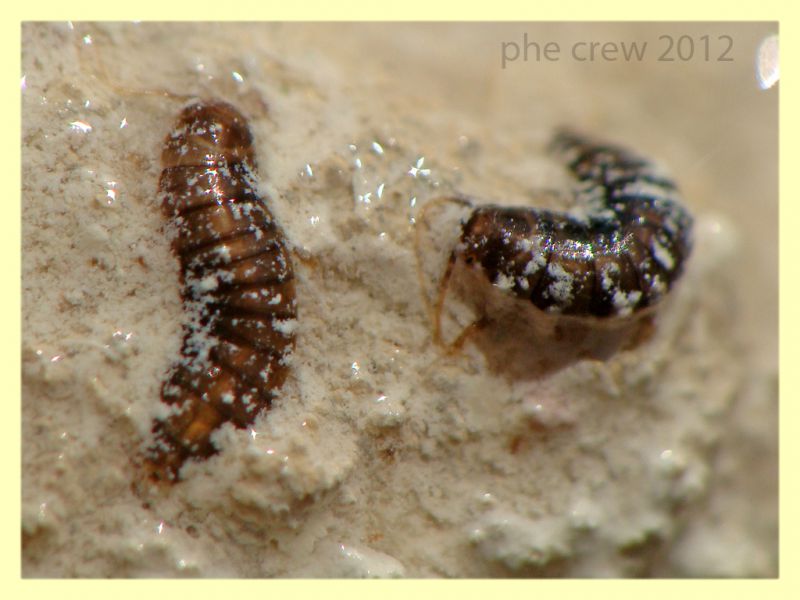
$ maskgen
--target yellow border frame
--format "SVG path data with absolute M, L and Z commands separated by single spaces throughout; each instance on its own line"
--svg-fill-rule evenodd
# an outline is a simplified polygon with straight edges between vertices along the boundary
M 798 390 L 797 312 L 791 309 L 800 294 L 800 286 L 792 261 L 780 260 L 780 434 L 781 438 L 780 485 L 780 544 L 781 576 L 775 580 L 564 581 L 516 580 L 396 581 L 392 582 L 323 580 L 313 581 L 261 580 L 124 581 L 22 580 L 20 576 L 20 243 L 20 203 L 8 198 L 0 228 L 5 282 L 13 282 L 2 296 L 3 308 L 0 368 L 10 397 L 5 402 L 3 466 L 11 491 L 4 495 L 0 534 L 3 555 L 0 570 L 5 597 L 87 598 L 92 597 L 137 598 L 141 596 L 207 598 L 256 597 L 375 597 L 389 600 L 425 596 L 529 598 L 536 596 L 637 598 L 710 597 L 800 597 L 797 574 L 800 558 L 798 554 L 798 469 L 793 459 L 798 457 L 798 404 L 794 401 Z M 20 190 L 20 66 L 20 23 L 26 20 L 290 20 L 571 20 L 621 21 L 636 20 L 780 21 L 782 64 L 791 68 L 780 84 L 781 108 L 800 105 L 791 67 L 798 58 L 794 35 L 798 25 L 788 3 L 766 0 L 743 7 L 721 2 L 703 3 L 675 0 L 667 4 L 646 6 L 640 1 L 569 1 L 530 3 L 496 0 L 489 5 L 448 2 L 433 6 L 430 0 L 404 0 L 388 6 L 369 0 L 329 2 L 310 0 L 300 3 L 241 2 L 221 8 L 219 1 L 198 0 L 178 3 L 139 1 L 131 11 L 126 4 L 80 0 L 59 3 L 52 1 L 19 4 L 12 2 L 0 26 L 5 53 L 3 99 L 8 133 L 3 154 L 8 190 Z M 780 172 L 790 174 L 780 180 L 780 257 L 800 255 L 798 224 L 800 188 L 792 175 L 797 156 L 797 113 L 790 110 L 780 110 Z

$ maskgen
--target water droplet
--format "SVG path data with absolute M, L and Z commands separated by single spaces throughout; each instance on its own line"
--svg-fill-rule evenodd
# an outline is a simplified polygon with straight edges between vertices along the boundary
M 74 121 L 69 123 L 70 127 L 75 131 L 83 133 L 87 133 L 92 131 L 92 126 L 84 121 Z

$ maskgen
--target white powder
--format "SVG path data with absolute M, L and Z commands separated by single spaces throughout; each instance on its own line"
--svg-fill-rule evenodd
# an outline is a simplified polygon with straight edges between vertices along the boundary
M 574 283 L 574 276 L 563 268 L 559 263 L 550 263 L 547 268 L 547 272 L 554 280 L 548 286 L 546 291 L 549 297 L 555 300 L 559 303 L 568 303 L 572 297 L 572 290 Z
M 655 259 L 668 270 L 672 269 L 674 265 L 674 259 L 671 253 L 664 246 L 654 239 L 651 244 L 651 248 Z

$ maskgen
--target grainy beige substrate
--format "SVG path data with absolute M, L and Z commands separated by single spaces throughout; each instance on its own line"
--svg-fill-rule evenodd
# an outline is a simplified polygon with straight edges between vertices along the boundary
M 775 90 L 758 91 L 752 71 L 754 47 L 771 26 L 277 25 L 25 24 L 23 27 L 23 163 L 23 575 L 73 577 L 204 576 L 768 576 L 777 574 L 777 103 Z M 580 361 L 541 379 L 512 376 L 487 368 L 485 353 L 472 343 L 451 357 L 434 346 L 413 252 L 422 250 L 425 291 L 432 296 L 462 215 L 454 206 L 432 215 L 417 244 L 411 219 L 428 200 L 452 189 L 498 202 L 541 204 L 541 189 L 565 186 L 563 170 L 542 152 L 552 127 L 565 123 L 634 148 L 669 165 L 697 219 L 696 246 L 685 276 L 663 308 L 652 341 L 604 362 Z M 249 115 L 256 141 L 263 192 L 297 252 L 299 329 L 293 376 L 273 410 L 259 418 L 251 432 L 221 429 L 218 456 L 184 469 L 184 481 L 160 495 L 136 496 L 137 454 L 147 442 L 162 377 L 178 353 L 182 318 L 177 261 L 168 247 L 156 193 L 161 142 L 185 99 L 159 95 L 159 91 L 227 99 Z M 531 40 L 649 40 L 654 51 L 643 63 L 500 63 L 500 42 L 521 40 L 525 31 Z M 658 63 L 655 59 L 659 34 L 732 35 L 735 62 Z M 473 317 L 457 293 L 449 294 L 444 323 L 451 338 Z

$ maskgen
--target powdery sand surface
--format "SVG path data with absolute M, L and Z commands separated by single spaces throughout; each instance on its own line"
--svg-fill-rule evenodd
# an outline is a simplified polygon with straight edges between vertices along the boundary
M 767 25 L 280 25 L 31 24 L 23 27 L 23 496 L 23 575 L 28 577 L 517 576 L 775 576 L 777 572 L 777 91 L 759 91 L 753 71 L 755 47 L 773 28 Z M 430 199 L 454 190 L 499 203 L 547 205 L 541 190 L 569 185 L 562 167 L 543 152 L 552 128 L 563 123 L 628 146 L 669 166 L 696 218 L 695 249 L 681 283 L 663 306 L 651 341 L 603 362 L 582 360 L 535 378 L 498 366 L 521 357 L 492 357 L 491 336 L 450 356 L 431 342 L 431 322 L 418 277 L 414 249 L 422 251 L 425 292 L 433 296 L 464 212 L 453 206 L 434 211 L 416 242 L 414 218 Z M 161 143 L 186 99 L 159 95 L 160 91 L 228 100 L 250 117 L 263 191 L 295 250 L 300 318 L 293 373 L 274 409 L 260 417 L 250 432 L 224 427 L 215 438 L 221 453 L 206 462 L 187 464 L 181 483 L 158 493 L 136 494 L 137 458 L 149 441 L 162 378 L 180 351 L 182 312 L 177 258 L 170 251 L 157 195 Z M 653 50 L 643 62 L 576 62 L 564 53 L 557 63 L 514 62 L 501 69 L 501 42 L 524 40 L 534 41 L 648 41 Z M 663 35 L 732 36 L 734 62 L 658 63 Z M 445 331 L 449 339 L 474 318 L 469 302 L 454 290 L 446 302 Z

